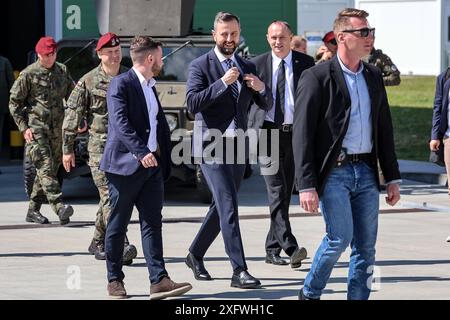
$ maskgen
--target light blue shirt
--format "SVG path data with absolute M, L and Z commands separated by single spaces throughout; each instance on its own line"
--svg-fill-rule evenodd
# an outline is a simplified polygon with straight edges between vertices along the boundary
M 364 66 L 362 62 L 359 69 L 356 73 L 349 70 L 337 56 L 339 62 L 341 67 L 351 100 L 351 109 L 349 126 L 343 141 L 343 148 L 347 149 L 347 154 L 371 153 L 373 145 L 372 136 L 372 126 L 371 103 L 368 88 L 363 74 Z

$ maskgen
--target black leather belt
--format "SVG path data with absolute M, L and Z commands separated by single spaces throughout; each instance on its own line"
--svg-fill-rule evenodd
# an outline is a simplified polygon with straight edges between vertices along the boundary
M 353 154 L 346 154 L 342 152 L 341 153 L 336 161 L 337 166 L 341 166 L 349 162 L 351 163 L 355 163 L 361 161 L 367 161 L 371 159 L 371 153 Z
M 280 130 L 283 132 L 292 132 L 293 126 L 292 124 L 282 124 Z
M 278 129 L 283 132 L 292 132 L 293 126 L 292 124 L 283 124 L 279 127 L 274 123 L 270 121 L 264 121 L 262 128 L 269 129 Z

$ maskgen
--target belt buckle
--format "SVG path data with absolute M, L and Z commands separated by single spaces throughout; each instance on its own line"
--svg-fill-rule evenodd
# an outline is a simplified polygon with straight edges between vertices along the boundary
M 281 128 L 283 132 L 290 132 L 291 130 L 291 125 L 287 124 L 283 124 Z

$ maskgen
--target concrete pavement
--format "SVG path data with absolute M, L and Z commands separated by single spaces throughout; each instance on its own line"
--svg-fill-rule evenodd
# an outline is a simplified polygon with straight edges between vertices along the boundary
M 95 188 L 88 178 L 80 178 L 65 182 L 64 191 L 66 202 L 74 205 L 75 213 L 71 223 L 65 227 L 58 226 L 56 216 L 46 204 L 42 211 L 54 224 L 42 226 L 24 222 L 27 203 L 23 190 L 20 165 L 1 166 L 3 173 L 0 177 L 0 280 L 1 286 L 0 299 L 108 299 L 106 292 L 106 272 L 105 263 L 95 259 L 86 252 L 94 230 L 93 224 L 98 201 Z M 239 197 L 240 205 L 241 231 L 250 273 L 259 278 L 264 286 L 260 290 L 241 290 L 230 287 L 231 267 L 225 253 L 220 235 L 213 244 L 205 257 L 205 265 L 215 281 L 205 282 L 196 281 L 184 262 L 188 247 L 200 226 L 201 218 L 206 214 L 207 206 L 197 202 L 194 189 L 188 186 L 170 185 L 166 193 L 167 201 L 163 211 L 164 222 L 163 231 L 166 266 L 174 281 L 190 281 L 194 288 L 180 299 L 272 299 L 295 300 L 311 264 L 311 260 L 324 233 L 324 224 L 321 216 L 305 214 L 298 205 L 298 197 L 293 196 L 291 206 L 291 222 L 293 231 L 299 243 L 308 249 L 308 258 L 299 270 L 293 270 L 288 266 L 272 266 L 264 263 L 264 243 L 269 224 L 265 186 L 261 176 L 255 174 L 249 179 L 244 181 Z M 392 208 L 384 203 L 384 194 L 380 195 L 381 204 L 375 283 L 376 291 L 372 294 L 371 299 L 450 299 L 450 244 L 445 241 L 450 234 L 450 203 L 442 177 L 432 184 L 405 179 L 401 187 L 402 198 L 400 203 Z M 134 212 L 129 229 L 129 238 L 138 248 L 138 257 L 131 266 L 124 267 L 126 287 L 131 299 L 148 299 L 149 290 L 148 273 L 142 253 L 137 212 Z M 345 299 L 349 251 L 340 258 L 322 298 L 326 300 Z M 416 173 L 427 173 L 427 176 L 445 173 L 443 169 L 427 163 L 420 163 L 415 166 Z M 406 173 L 413 163 L 400 161 L 402 173 Z

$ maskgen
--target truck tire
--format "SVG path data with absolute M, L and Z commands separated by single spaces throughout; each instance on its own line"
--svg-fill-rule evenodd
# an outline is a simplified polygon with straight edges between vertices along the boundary
M 197 192 L 202 203 L 209 204 L 211 203 L 212 199 L 212 195 L 207 184 L 200 167 L 198 164 L 196 167 L 196 182 Z

